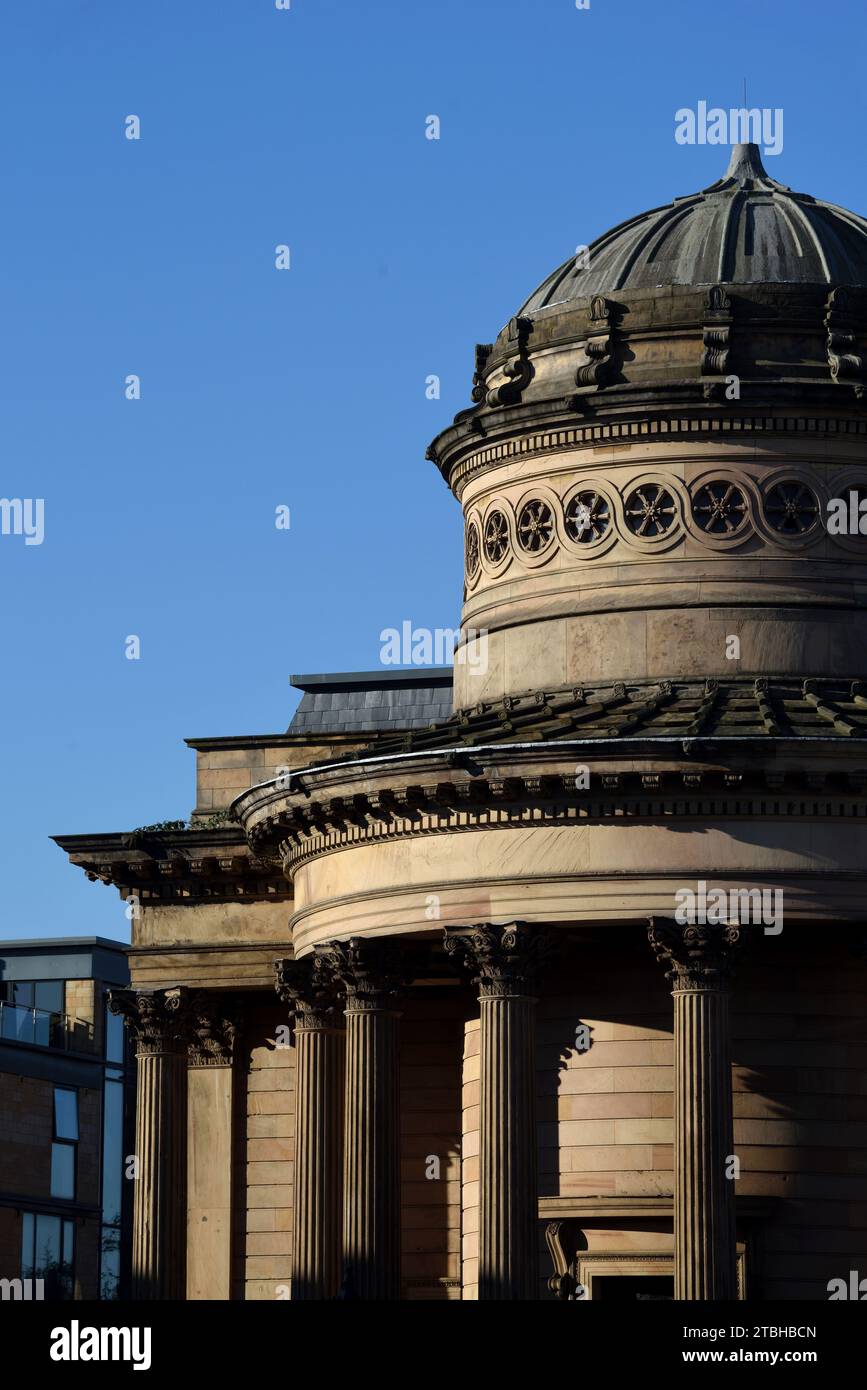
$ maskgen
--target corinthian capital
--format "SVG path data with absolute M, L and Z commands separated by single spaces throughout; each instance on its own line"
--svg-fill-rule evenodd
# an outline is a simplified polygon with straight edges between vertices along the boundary
M 446 953 L 454 958 L 455 963 L 472 972 L 482 997 L 499 997 L 525 994 L 531 991 L 543 961 L 551 950 L 551 938 L 544 929 L 524 923 L 516 922 L 502 926 L 483 924 L 475 925 L 465 934 L 444 932 L 444 946 Z
M 668 920 L 650 919 L 648 927 L 648 940 L 657 959 L 664 968 L 673 990 L 718 990 L 724 988 L 734 971 L 738 950 L 743 944 L 744 930 L 736 924 L 680 924 Z
M 188 1059 L 191 1066 L 227 1066 L 233 1063 L 236 1043 L 240 1032 L 238 1004 L 232 998 L 227 999 L 218 992 L 210 993 L 197 992 L 191 1002 L 187 1023 Z
M 353 1009 L 373 1010 L 391 1008 L 415 975 L 418 964 L 418 953 L 401 947 L 393 942 L 355 937 L 345 942 L 331 942 L 314 948 L 314 968 L 323 982 L 329 980 L 346 995 L 346 1004 Z
M 109 1009 L 121 1017 L 135 1040 L 138 1056 L 152 1055 L 175 1049 L 178 1044 L 187 1038 L 192 1002 L 191 991 L 182 987 L 165 990 L 141 991 L 130 989 L 109 991 L 107 998 Z
M 323 1028 L 333 1023 L 337 1004 L 337 983 L 326 963 L 315 956 L 309 956 L 301 960 L 283 958 L 275 962 L 276 992 L 294 1019 L 296 1027 Z

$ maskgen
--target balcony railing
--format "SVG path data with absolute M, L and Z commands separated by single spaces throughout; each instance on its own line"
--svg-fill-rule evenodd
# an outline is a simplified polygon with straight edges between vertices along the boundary
M 93 1051 L 93 1025 L 84 1020 L 76 1019 L 71 1016 L 36 1008 L 0 1001 L 0 1040 L 16 1042 L 63 1050 Z

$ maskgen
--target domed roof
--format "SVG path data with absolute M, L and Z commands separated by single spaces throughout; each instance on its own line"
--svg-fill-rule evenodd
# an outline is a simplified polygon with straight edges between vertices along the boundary
M 627 288 L 646 289 L 672 285 L 791 283 L 867 286 L 867 219 L 806 194 L 796 193 L 768 176 L 763 166 L 757 144 L 735 144 L 725 176 L 702 191 L 637 216 L 608 231 L 590 245 L 586 268 L 573 257 L 551 274 L 518 311 L 523 317 L 545 307 Z

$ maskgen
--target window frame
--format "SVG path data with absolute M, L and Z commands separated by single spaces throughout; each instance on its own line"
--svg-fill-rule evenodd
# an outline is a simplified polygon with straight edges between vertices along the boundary
M 75 1200 L 78 1186 L 78 1146 L 80 1141 L 79 1088 L 54 1084 L 52 1090 L 52 1134 L 51 1157 L 50 1196 L 63 1200 Z M 72 1093 L 75 1099 L 75 1121 L 76 1139 L 58 1133 L 56 1096 L 58 1091 Z M 54 1157 L 56 1149 L 72 1149 L 72 1193 L 59 1193 L 54 1190 Z

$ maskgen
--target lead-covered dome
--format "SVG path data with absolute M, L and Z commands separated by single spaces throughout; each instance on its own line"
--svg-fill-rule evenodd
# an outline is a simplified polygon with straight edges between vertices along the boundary
M 856 214 L 806 194 L 795 192 L 767 175 L 756 144 L 734 145 L 726 175 L 706 189 L 641 214 L 609 230 L 589 246 L 586 267 L 574 256 L 551 274 L 528 299 L 518 313 L 524 317 L 549 306 L 625 289 L 652 289 L 662 286 L 760 283 L 867 286 L 867 220 Z

